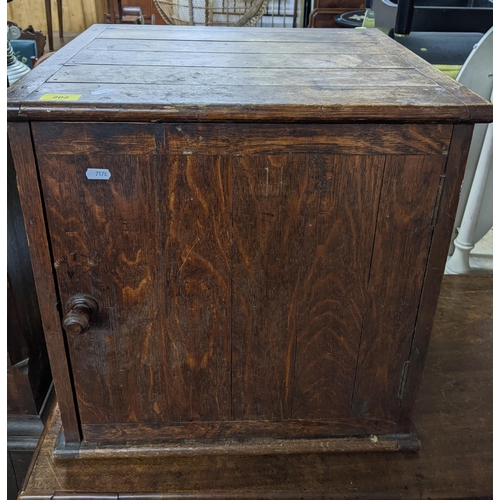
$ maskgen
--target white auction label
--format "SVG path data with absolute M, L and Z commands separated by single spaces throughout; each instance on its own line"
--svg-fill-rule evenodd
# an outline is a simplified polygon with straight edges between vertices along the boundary
M 111 175 L 110 171 L 107 169 L 100 169 L 88 168 L 86 171 L 86 175 L 87 179 L 92 180 L 106 180 L 110 179 Z

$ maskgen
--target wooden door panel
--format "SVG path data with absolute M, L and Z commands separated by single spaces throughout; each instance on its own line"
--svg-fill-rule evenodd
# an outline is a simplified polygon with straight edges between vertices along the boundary
M 232 366 L 233 418 L 238 419 L 250 419 L 281 420 L 290 418 L 291 408 L 291 393 L 295 360 L 297 300 L 299 291 L 308 167 L 308 156 L 279 156 L 250 156 L 233 158 L 233 224 L 234 246 L 233 250 L 232 351 Z
M 230 210 L 223 203 L 230 203 L 228 169 L 223 162 L 178 157 L 102 156 L 42 156 L 39 163 L 52 241 L 54 261 L 63 305 L 75 293 L 88 293 L 96 298 L 101 307 L 98 320 L 88 333 L 68 337 L 68 341 L 81 420 L 87 424 L 123 422 L 166 423 L 173 421 L 220 420 L 230 416 L 229 341 L 229 282 Z M 86 180 L 86 168 L 104 168 L 110 169 L 111 177 L 108 181 Z
M 233 418 L 278 420 L 292 418 L 304 419 L 349 417 L 378 205 L 385 157 L 308 155 L 289 158 L 285 156 L 237 158 L 234 165 L 233 214 L 234 251 L 233 256 Z
M 360 338 L 382 177 L 384 169 L 385 156 L 329 156 L 317 155 L 311 157 L 307 200 L 301 285 L 298 299 L 297 340 L 297 352 L 293 404 L 293 418 L 333 418 L 349 416 Z
M 231 419 L 231 361 L 230 356 L 231 272 L 231 173 L 228 157 L 186 155 L 182 156 L 158 157 L 160 184 L 162 191 L 159 216 L 163 243 L 161 255 L 164 260 L 163 297 L 165 344 L 164 364 L 167 377 L 170 421 L 181 422 L 196 420 L 215 421 Z
M 98 319 L 89 332 L 79 335 L 67 335 L 79 411 L 82 423 L 117 422 L 163 421 L 168 413 L 166 380 L 162 358 L 165 348 L 161 333 L 160 272 L 156 249 L 159 245 L 159 237 L 154 175 L 154 157 L 103 156 L 43 156 L 38 159 L 51 237 L 53 254 L 63 311 L 69 298 L 75 294 L 84 293 L 92 295 L 100 305 Z M 107 167 L 111 173 L 110 180 L 87 180 L 86 168 L 100 168 Z
M 433 218 L 441 176 L 447 158 L 442 156 L 388 156 L 385 170 L 368 288 L 367 303 L 361 340 L 353 405 L 353 418 L 397 419 L 404 387 L 403 369 L 409 355 L 419 307 L 433 229 Z

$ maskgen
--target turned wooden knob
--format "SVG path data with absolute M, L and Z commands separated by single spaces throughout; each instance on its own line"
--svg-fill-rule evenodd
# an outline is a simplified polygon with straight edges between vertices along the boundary
M 82 294 L 71 297 L 67 305 L 67 312 L 63 319 L 63 326 L 66 331 L 71 334 L 82 334 L 89 330 L 91 326 L 91 323 L 97 315 L 99 310 L 99 306 L 96 300 L 92 296 Z

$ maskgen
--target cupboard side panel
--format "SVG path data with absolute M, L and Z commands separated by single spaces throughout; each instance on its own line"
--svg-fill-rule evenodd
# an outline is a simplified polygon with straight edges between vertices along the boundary
M 64 436 L 67 443 L 75 443 L 81 440 L 69 365 L 66 356 L 66 344 L 64 335 L 61 328 L 59 312 L 50 251 L 45 229 L 46 225 L 38 179 L 37 168 L 33 151 L 30 127 L 28 123 L 8 123 L 8 138 L 16 171 L 18 191 L 23 215 L 29 250 L 42 321 L 56 394 L 61 412 L 61 417 L 64 429 Z
M 7 151 L 7 272 L 8 294 L 7 331 L 7 349 L 13 365 L 29 357 L 28 371 L 25 375 L 29 382 L 37 410 L 41 409 L 51 383 L 52 379 L 43 328 L 30 258 L 28 244 L 16 181 L 16 172 L 9 145 Z
M 350 415 L 351 401 L 362 323 L 379 198 L 385 162 L 385 156 L 337 156 L 311 155 L 304 238 L 304 256 L 297 314 L 297 353 L 293 403 L 293 418 L 325 418 L 346 417 Z
M 400 400 L 398 394 L 400 380 L 404 364 L 408 360 L 429 252 L 430 242 L 433 230 L 431 224 L 438 188 L 446 157 L 440 156 L 388 156 L 382 190 L 368 290 L 366 312 L 364 317 L 353 399 L 352 417 L 377 418 L 384 420 L 396 420 L 399 412 Z

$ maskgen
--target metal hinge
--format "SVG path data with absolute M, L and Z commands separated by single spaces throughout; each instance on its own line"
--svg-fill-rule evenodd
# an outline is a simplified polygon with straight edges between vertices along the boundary
M 440 178 L 438 187 L 432 215 L 430 223 L 430 227 L 433 228 L 435 227 L 437 221 L 441 200 L 443 191 L 443 187 L 445 178 L 445 175 L 441 175 Z
M 401 374 L 398 395 L 398 399 L 403 399 L 403 396 L 406 390 L 408 381 L 408 375 L 410 363 L 410 361 L 405 361 L 403 367 Z

